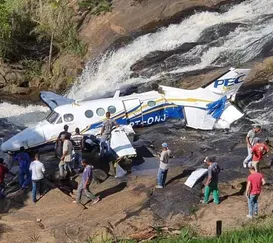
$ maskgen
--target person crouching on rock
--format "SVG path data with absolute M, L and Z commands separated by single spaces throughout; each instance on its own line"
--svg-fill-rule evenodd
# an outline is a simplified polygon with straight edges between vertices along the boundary
M 168 147 L 167 143 L 164 142 L 162 145 L 162 151 L 160 157 L 160 162 L 157 177 L 157 184 L 156 188 L 162 188 L 165 186 L 165 182 L 166 180 L 169 167 L 169 159 L 171 155 L 171 150 L 168 149 Z
M 258 137 L 254 138 L 254 144 L 252 148 L 252 161 L 251 163 L 253 167 L 254 167 L 256 172 L 259 172 L 259 168 L 261 163 L 262 163 L 263 157 L 263 155 L 269 152 L 269 147 L 264 143 L 260 142 L 260 138 L 256 138 Z
M 248 200 L 248 206 L 249 212 L 247 216 L 247 218 L 253 218 L 253 216 L 257 216 L 258 214 L 258 198 L 261 192 L 262 185 L 266 184 L 263 176 L 261 173 L 257 172 L 256 171 L 254 166 L 250 166 L 249 169 L 250 174 L 248 177 L 248 179 L 246 191 L 246 196 Z
M 219 198 L 218 183 L 218 176 L 221 170 L 219 166 L 215 161 L 215 159 L 210 157 L 206 157 L 204 161 L 208 166 L 208 176 L 205 185 L 204 200 L 201 200 L 201 204 L 202 203 L 208 204 L 209 200 L 210 194 L 213 193 L 214 202 L 215 204 L 219 204 L 220 202 Z
M 82 176 L 82 178 L 77 190 L 77 192 L 76 201 L 73 201 L 73 203 L 77 203 L 79 204 L 81 200 L 82 195 L 83 191 L 86 196 L 94 202 L 91 204 L 97 204 L 95 203 L 99 202 L 100 198 L 96 196 L 91 192 L 89 188 L 92 181 L 93 176 L 93 172 L 92 167 L 90 164 L 89 166 L 87 162 L 84 158 L 81 163 L 84 169 Z

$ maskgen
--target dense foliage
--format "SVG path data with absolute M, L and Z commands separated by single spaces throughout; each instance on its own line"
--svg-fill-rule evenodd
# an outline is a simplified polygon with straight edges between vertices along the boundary
M 0 58 L 7 61 L 18 61 L 18 59 L 26 58 L 30 55 L 33 60 L 33 44 L 37 47 L 37 51 L 42 49 L 46 51 L 48 56 L 57 51 L 72 51 L 81 55 L 85 52 L 84 45 L 77 39 L 78 26 L 77 17 L 78 11 L 86 11 L 95 14 L 111 10 L 111 3 L 107 0 L 84 0 L 80 1 L 62 0 L 0 0 Z M 39 53 L 38 57 L 45 57 Z

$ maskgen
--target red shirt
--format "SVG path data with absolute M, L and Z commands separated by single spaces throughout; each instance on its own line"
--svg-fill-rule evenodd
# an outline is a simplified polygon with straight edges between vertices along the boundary
M 252 152 L 253 156 L 252 160 L 254 161 L 258 161 L 262 160 L 264 152 L 269 150 L 268 146 L 262 143 L 259 143 L 255 144 L 252 148 Z
M 262 182 L 263 176 L 261 173 L 256 172 L 254 173 L 249 175 L 248 177 L 248 181 L 251 183 L 250 188 L 250 195 L 256 195 L 261 193 Z
M 5 174 L 9 172 L 8 168 L 5 166 L 1 164 L 0 165 L 0 183 L 3 183 L 4 182 Z

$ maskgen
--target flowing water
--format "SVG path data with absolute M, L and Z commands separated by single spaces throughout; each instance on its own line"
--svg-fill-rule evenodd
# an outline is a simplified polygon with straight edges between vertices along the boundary
M 172 24 L 153 33 L 142 35 L 123 47 L 113 50 L 109 50 L 96 59 L 89 62 L 81 75 L 67 94 L 68 97 L 77 99 L 88 98 L 98 94 L 102 96 L 106 93 L 119 88 L 121 89 L 135 85 L 139 85 L 151 82 L 160 82 L 167 79 L 170 83 L 180 80 L 186 72 L 202 70 L 209 67 L 218 67 L 242 64 L 255 58 L 265 56 L 272 48 L 271 44 L 273 40 L 273 0 L 252 0 L 233 6 L 225 13 L 209 12 L 202 12 L 196 13 L 177 24 Z M 46 107 L 33 105 L 21 106 L 4 102 L 0 104 L 0 125 L 4 134 L 8 131 L 13 133 L 21 129 L 43 119 L 49 111 Z M 270 101 L 273 89 L 269 87 L 262 100 L 249 104 L 246 109 L 251 121 L 269 126 L 271 125 L 271 117 L 270 110 L 272 105 Z M 266 112 L 262 110 L 264 105 L 268 106 Z M 242 125 L 238 124 L 237 128 Z

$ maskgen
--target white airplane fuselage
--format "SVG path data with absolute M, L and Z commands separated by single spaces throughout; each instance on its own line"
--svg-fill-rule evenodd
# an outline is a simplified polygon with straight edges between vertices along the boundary
M 193 90 L 187 90 L 163 86 L 161 86 L 161 92 L 155 91 L 151 91 L 139 94 L 134 94 L 126 96 L 120 96 L 116 95 L 112 98 L 101 99 L 77 102 L 73 102 L 55 107 L 46 119 L 32 128 L 27 128 L 8 140 L 2 144 L 1 149 L 3 152 L 12 151 L 18 151 L 21 145 L 28 149 L 52 142 L 56 140 L 59 133 L 62 131 L 65 124 L 69 125 L 69 131 L 72 132 L 78 127 L 82 134 L 97 134 L 100 130 L 107 111 L 111 112 L 111 118 L 121 125 L 125 125 L 130 124 L 134 127 L 151 125 L 157 123 L 163 122 L 171 118 L 184 119 L 187 126 L 199 129 L 208 130 L 213 129 L 218 122 L 226 122 L 228 126 L 234 121 L 240 118 L 243 114 L 227 101 L 221 118 L 217 119 L 208 114 L 207 105 L 220 99 L 228 95 L 230 99 L 237 92 L 249 70 L 243 69 L 233 69 L 220 78 L 215 80 L 212 84 L 205 88 L 200 88 Z

